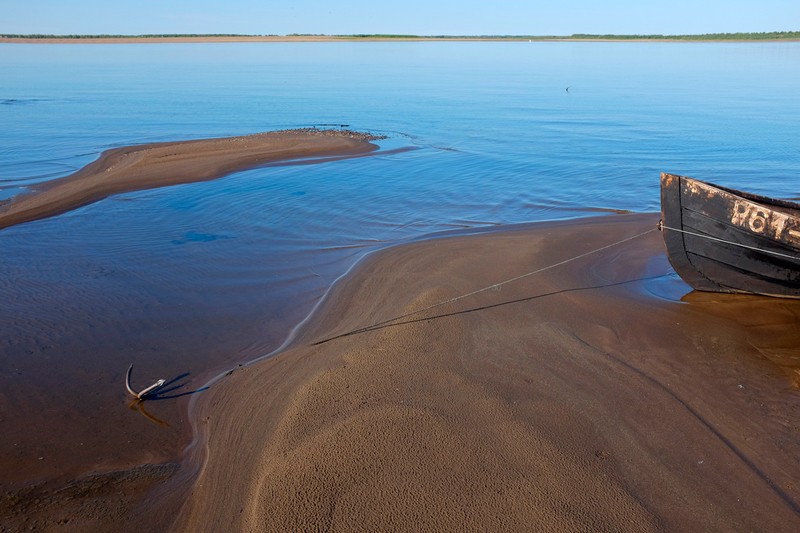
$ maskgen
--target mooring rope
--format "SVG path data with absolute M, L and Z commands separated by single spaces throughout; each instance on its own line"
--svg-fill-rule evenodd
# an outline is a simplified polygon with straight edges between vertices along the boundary
M 491 290 L 495 290 L 505 285 L 543 272 L 566 264 L 638 238 L 653 232 L 659 228 L 653 228 L 648 230 L 612 243 L 535 270 L 479 289 L 451 298 L 438 302 L 423 308 L 376 323 L 325 339 L 314 343 L 311 345 L 319 345 L 335 339 L 368 331 L 396 322 L 438 307 L 444 306 L 480 293 Z
M 682 229 L 669 227 L 660 222 L 659 224 L 659 228 L 690 235 L 727 244 L 760 252 L 794 260 L 800 260 L 800 256 L 783 253 L 764 249 L 752 246 L 734 242 Z

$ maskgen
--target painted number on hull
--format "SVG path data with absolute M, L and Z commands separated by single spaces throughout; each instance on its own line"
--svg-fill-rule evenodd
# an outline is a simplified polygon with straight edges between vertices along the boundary
M 787 226 L 791 225 L 791 218 L 784 214 L 776 211 L 766 210 L 756 204 L 743 200 L 736 200 L 734 204 L 732 212 L 731 223 L 740 227 L 748 229 L 754 233 L 764 235 L 776 239 L 786 239 L 800 243 L 800 232 L 795 229 L 789 229 L 787 232 Z

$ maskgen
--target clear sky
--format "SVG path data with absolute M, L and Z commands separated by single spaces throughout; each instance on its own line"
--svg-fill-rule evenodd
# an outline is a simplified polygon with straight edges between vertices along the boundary
M 800 30 L 800 0 L 397 0 L 393 1 L 371 0 L 0 0 L 0 33 L 99 34 L 206 33 L 267 34 L 285 35 L 292 33 L 331 34 L 378 33 L 428 35 L 567 35 L 575 33 L 674 34 Z

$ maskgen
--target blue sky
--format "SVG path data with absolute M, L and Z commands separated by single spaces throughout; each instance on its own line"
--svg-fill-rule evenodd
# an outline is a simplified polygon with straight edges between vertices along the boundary
M 183 0 L 0 0 L 0 33 L 100 34 L 199 33 L 284 34 L 297 33 L 343 34 L 370 33 L 396 33 L 426 35 L 568 35 L 574 33 L 661 34 L 800 30 L 800 0 L 431 0 Z

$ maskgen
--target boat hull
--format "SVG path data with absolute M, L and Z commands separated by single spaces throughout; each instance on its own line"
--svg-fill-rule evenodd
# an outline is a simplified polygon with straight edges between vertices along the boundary
M 768 198 L 718 186 L 682 176 L 661 173 L 662 230 L 669 260 L 676 272 L 694 289 L 703 291 L 749 293 L 796 298 L 800 298 L 800 204 Z

